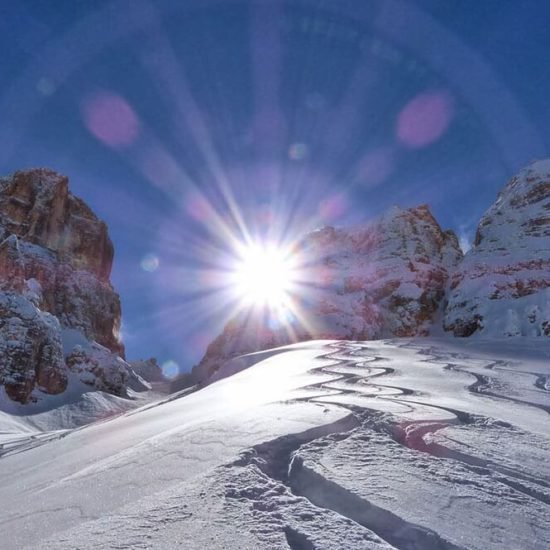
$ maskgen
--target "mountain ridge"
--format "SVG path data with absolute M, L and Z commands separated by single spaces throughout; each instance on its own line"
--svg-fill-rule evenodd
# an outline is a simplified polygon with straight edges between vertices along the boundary
M 464 255 L 453 230 L 442 230 L 427 205 L 404 209 L 393 207 L 377 219 L 352 229 L 325 227 L 310 233 L 303 240 L 309 248 L 317 246 L 317 257 L 303 262 L 319 271 L 308 280 L 323 276 L 340 281 L 341 289 L 327 283 L 324 295 L 314 297 L 308 313 L 314 318 L 336 316 L 341 330 L 285 331 L 269 329 L 269 316 L 262 312 L 246 312 L 229 321 L 219 336 L 214 339 L 190 377 L 193 383 L 206 383 L 223 362 L 240 354 L 310 339 L 370 339 L 397 336 L 426 336 L 438 329 L 460 337 L 482 334 L 488 336 L 550 336 L 550 194 L 550 160 L 533 162 L 510 180 L 499 193 L 497 199 L 480 220 L 473 245 Z M 367 304 L 363 312 L 364 328 L 357 331 L 357 323 L 349 322 L 350 312 L 363 303 Z M 335 257 L 338 248 L 356 256 L 347 262 Z M 356 299 L 347 302 L 334 297 L 354 294 Z

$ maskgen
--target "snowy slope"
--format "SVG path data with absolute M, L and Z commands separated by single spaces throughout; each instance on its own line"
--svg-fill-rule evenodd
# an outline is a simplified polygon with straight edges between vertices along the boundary
M 404 339 L 362 342 L 311 342 L 262 353 L 227 367 L 236 371 L 258 358 L 256 364 L 193 393 L 152 404 L 105 422 L 96 423 L 6 454 L 0 460 L 0 501 L 10 505 L 1 507 L 2 548 L 90 549 L 94 548 L 281 549 L 431 549 L 480 548 L 542 549 L 550 547 L 550 424 L 550 345 L 546 339 L 516 339 L 503 344 L 480 340 Z

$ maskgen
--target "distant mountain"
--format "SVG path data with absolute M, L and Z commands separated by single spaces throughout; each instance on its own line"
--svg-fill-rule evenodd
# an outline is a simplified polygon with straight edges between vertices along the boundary
M 438 334 L 444 330 L 456 336 L 486 335 L 495 336 L 550 336 L 550 160 L 533 163 L 507 184 L 480 222 L 473 247 L 464 257 L 453 232 L 442 230 L 426 205 L 404 210 L 395 207 L 374 222 L 350 230 L 325 227 L 306 236 L 297 248 L 304 267 L 304 278 L 310 285 L 306 300 L 299 305 L 300 317 L 290 320 L 290 330 L 264 310 L 254 309 L 241 313 L 227 324 L 223 331 L 209 346 L 203 359 L 193 370 L 192 381 L 202 383 L 207 381 L 225 361 L 241 354 L 310 339 L 345 339 L 358 340 Z
M 120 396 L 125 395 L 129 385 L 139 390 L 146 387 L 124 360 L 124 348 L 119 338 L 121 311 L 119 298 L 109 281 L 113 255 L 113 248 L 105 223 L 99 220 L 84 202 L 68 191 L 68 178 L 46 169 L 20 171 L 0 180 L 0 384 L 10 399 L 23 403 L 40 400 L 44 394 L 58 394 L 65 391 L 71 379 Z
M 228 323 L 221 335 L 213 341 L 199 365 L 194 369 L 193 378 L 197 381 L 205 380 L 227 359 L 240 354 L 309 339 L 337 339 L 366 340 L 397 336 L 428 336 L 444 299 L 448 279 L 463 257 L 455 234 L 451 231 L 443 231 L 425 204 L 418 207 L 405 210 L 395 207 L 374 222 L 351 229 L 338 229 L 327 226 L 304 237 L 296 252 L 301 259 L 305 299 L 297 307 L 299 315 L 288 320 L 290 327 L 271 318 L 267 311 L 244 312 Z
M 533 163 L 524 169 L 503 188 L 496 201 L 483 216 L 478 227 L 473 248 L 466 255 L 452 278 L 444 322 L 445 329 L 452 332 L 457 336 L 469 336 L 475 333 L 487 336 L 550 336 L 550 160 Z

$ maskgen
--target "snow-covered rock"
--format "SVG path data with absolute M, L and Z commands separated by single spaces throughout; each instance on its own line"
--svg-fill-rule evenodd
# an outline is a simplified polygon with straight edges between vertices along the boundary
M 550 160 L 533 163 L 524 169 L 503 188 L 496 201 L 483 216 L 479 224 L 473 247 L 467 254 L 452 278 L 444 322 L 445 329 L 457 336 L 469 336 L 475 333 L 498 336 L 550 336 Z
M 299 245 L 296 254 L 300 259 L 299 277 L 302 282 L 300 301 L 296 300 L 296 316 L 290 314 L 282 320 L 265 309 L 254 309 L 242 312 L 228 323 L 221 334 L 210 345 L 202 361 L 194 370 L 195 381 L 204 382 L 226 359 L 245 353 L 309 339 L 371 339 L 394 336 L 427 336 L 444 297 L 449 273 L 463 257 L 454 232 L 442 230 L 426 205 L 405 210 L 395 207 L 373 223 L 349 229 L 323 228 L 306 236 Z
M 106 227 L 84 203 L 68 191 L 68 181 L 66 177 L 44 168 L 17 172 L 6 178 L 0 179 L 0 286 L 19 292 L 25 285 L 24 280 L 34 279 L 40 284 L 42 291 L 40 308 L 57 316 L 62 325 L 82 330 L 89 339 L 93 339 L 117 353 L 124 355 L 124 349 L 118 337 L 121 313 L 120 300 L 109 281 L 113 255 L 113 249 Z
M 78 374 L 80 381 L 97 389 L 120 396 L 127 396 L 127 389 L 130 388 L 135 391 L 143 391 L 150 388 L 146 381 L 134 372 L 129 363 L 95 342 L 92 342 L 85 346 L 75 345 L 66 358 L 66 362 L 70 371 Z
M 35 303 L 44 311 L 50 312 L 57 317 L 63 326 L 81 330 L 90 339 L 95 340 L 117 353 L 124 355 L 124 348 L 118 337 L 121 313 L 119 298 L 109 282 L 101 280 L 97 275 L 84 269 L 75 269 L 70 263 L 61 261 L 55 252 L 25 241 L 11 234 L 0 245 L 0 288 L 17 292 L 21 292 L 28 287 L 28 281 L 32 281 Z
M 30 400 L 32 392 L 36 388 L 44 393 L 55 394 L 63 392 L 67 385 L 67 368 L 64 362 L 59 322 L 54 316 L 39 309 L 23 295 L 9 292 L 0 292 L 0 384 L 4 386 L 6 393 L 11 399 L 24 403 Z
M 113 249 L 106 227 L 84 203 L 68 191 L 68 178 L 46 169 L 19 171 L 0 180 L 0 346 L 2 353 L 0 360 L 0 378 L 9 397 L 22 403 L 38 400 L 40 393 L 56 394 L 66 390 L 69 371 L 77 372 L 79 379 L 92 387 L 125 396 L 128 383 L 142 390 L 147 386 L 133 372 L 129 364 L 123 361 L 124 348 L 119 339 L 121 313 L 120 301 L 109 280 L 113 256 Z

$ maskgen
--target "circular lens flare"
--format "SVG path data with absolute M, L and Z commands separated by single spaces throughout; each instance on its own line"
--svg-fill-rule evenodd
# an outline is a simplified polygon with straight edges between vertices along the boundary
M 240 299 L 248 305 L 265 305 L 271 308 L 280 308 L 288 304 L 295 279 L 295 265 L 292 257 L 286 250 L 273 246 L 251 245 L 242 250 L 234 271 L 233 276 L 235 289 Z

